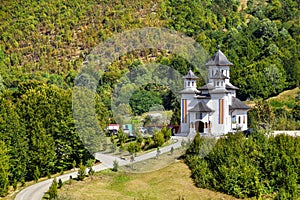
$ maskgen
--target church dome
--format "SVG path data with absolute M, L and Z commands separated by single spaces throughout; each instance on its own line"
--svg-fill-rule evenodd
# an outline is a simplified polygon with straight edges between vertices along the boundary
M 206 66 L 233 66 L 233 62 L 232 64 L 223 53 L 221 50 L 218 50 L 216 54 L 206 63 Z
M 193 73 L 191 69 L 190 68 L 187 74 L 188 75 L 181 77 L 184 79 L 194 79 L 194 80 L 199 78 Z

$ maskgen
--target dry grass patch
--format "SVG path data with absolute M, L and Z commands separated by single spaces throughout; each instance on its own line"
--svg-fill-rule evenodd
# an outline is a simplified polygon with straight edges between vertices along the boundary
M 291 99 L 295 99 L 297 95 L 300 91 L 300 88 L 298 87 L 295 88 L 290 90 L 288 90 L 284 91 L 278 95 L 274 97 L 269 98 L 268 100 L 272 100 L 285 101 Z
M 118 199 L 122 200 L 133 199 L 162 200 L 160 199 L 177 199 L 181 196 L 184 196 L 184 198 L 193 200 L 198 199 L 204 200 L 213 199 L 219 199 L 226 200 L 237 199 L 227 195 L 205 189 L 195 187 L 190 177 L 190 169 L 181 161 L 172 164 L 162 169 L 148 173 L 135 173 L 135 174 L 123 172 L 119 172 L 115 173 L 108 170 L 98 173 L 92 181 L 89 177 L 82 182 L 77 182 L 71 185 L 65 185 L 59 192 L 59 194 L 70 199 L 82 200 L 86 199 L 93 200 L 105 199 L 107 200 Z

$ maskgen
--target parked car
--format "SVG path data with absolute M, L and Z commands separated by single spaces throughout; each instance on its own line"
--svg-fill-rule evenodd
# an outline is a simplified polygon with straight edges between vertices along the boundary
M 243 132 L 246 138 L 247 137 L 248 139 L 249 136 L 257 132 L 255 129 L 249 128 L 248 129 L 243 131 Z

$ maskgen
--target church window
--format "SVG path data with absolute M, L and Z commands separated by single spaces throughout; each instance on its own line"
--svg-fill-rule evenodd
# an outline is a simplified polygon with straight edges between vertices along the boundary
M 221 70 L 221 72 L 224 76 L 224 70 Z
M 243 116 L 243 123 L 244 125 L 246 120 L 244 119 L 247 117 Z
M 235 124 L 236 122 L 236 116 L 234 114 L 232 117 L 232 123 Z
M 194 86 L 194 82 L 192 82 L 192 86 Z
M 196 113 L 196 119 L 202 119 L 203 118 L 202 113 L 198 112 L 200 113 Z
M 205 122 L 204 127 L 204 128 L 208 128 L 207 123 L 208 122 Z
M 238 119 L 238 124 L 241 124 L 241 116 L 239 116 Z
M 209 123 L 209 128 L 212 128 L 212 124 L 210 120 Z

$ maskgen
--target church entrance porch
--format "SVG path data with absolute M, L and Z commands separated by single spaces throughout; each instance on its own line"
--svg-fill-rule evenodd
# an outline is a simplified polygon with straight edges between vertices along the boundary
M 195 123 L 195 129 L 197 132 L 204 133 L 204 123 L 202 121 L 198 121 L 196 122 Z

